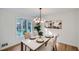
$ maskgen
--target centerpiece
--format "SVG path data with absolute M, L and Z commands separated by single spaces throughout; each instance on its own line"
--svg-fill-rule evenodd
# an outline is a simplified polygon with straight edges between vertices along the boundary
M 39 8 L 40 12 L 40 18 L 35 18 L 34 20 L 36 25 L 35 25 L 34 29 L 36 29 L 39 37 L 36 41 L 40 43 L 45 41 L 41 38 L 43 35 L 43 33 L 41 29 L 41 23 L 44 22 L 41 18 L 41 9 L 43 8 Z
M 37 23 L 35 27 L 33 28 L 37 30 L 39 38 L 38 37 L 36 41 L 39 43 L 45 42 L 44 41 L 41 37 L 43 36 L 43 32 L 41 31 L 41 27 L 40 23 Z

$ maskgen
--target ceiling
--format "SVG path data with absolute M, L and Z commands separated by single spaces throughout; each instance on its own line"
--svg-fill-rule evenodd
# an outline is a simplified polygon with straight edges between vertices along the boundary
M 39 8 L 0 8 L 0 10 L 5 10 L 18 13 L 24 14 L 28 16 L 39 16 L 39 12 L 40 14 Z M 52 15 L 50 14 L 54 15 L 53 14 L 65 12 L 73 10 L 77 10 L 79 8 L 42 8 L 41 12 L 42 10 L 42 16 L 47 15 Z

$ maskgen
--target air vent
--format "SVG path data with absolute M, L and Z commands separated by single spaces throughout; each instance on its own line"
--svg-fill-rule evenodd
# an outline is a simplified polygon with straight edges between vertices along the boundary
M 4 47 L 8 45 L 8 43 L 5 43 L 0 46 L 3 47 Z

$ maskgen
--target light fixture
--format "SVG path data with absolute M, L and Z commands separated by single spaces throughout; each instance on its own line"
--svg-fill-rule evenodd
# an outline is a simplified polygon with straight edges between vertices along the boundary
M 38 19 L 38 17 L 34 18 L 34 22 L 37 23 L 44 23 L 46 21 L 42 19 L 41 16 L 41 12 L 42 8 L 39 8 L 40 12 L 40 15 Z

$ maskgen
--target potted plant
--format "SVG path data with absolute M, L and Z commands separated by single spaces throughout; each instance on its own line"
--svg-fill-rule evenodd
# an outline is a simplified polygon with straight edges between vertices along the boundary
M 40 37 L 43 36 L 43 32 L 41 31 L 41 27 L 40 23 L 37 23 L 35 27 L 33 28 L 37 30 L 39 37 L 36 41 L 39 43 L 41 43 L 45 41 Z
M 40 23 L 37 23 L 35 27 L 33 28 L 37 30 L 38 34 L 40 37 L 43 36 L 43 32 L 41 31 L 41 27 Z

